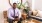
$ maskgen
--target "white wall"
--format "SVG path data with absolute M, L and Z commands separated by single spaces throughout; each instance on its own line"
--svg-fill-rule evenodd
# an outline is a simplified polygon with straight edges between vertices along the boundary
M 10 9 L 10 5 L 8 4 L 8 0 L 0 0 L 0 23 L 4 23 L 4 19 L 2 18 L 4 18 L 3 13 L 3 11 L 8 9 L 9 7 Z
M 32 10 L 34 10 L 35 0 L 32 0 Z
M 42 10 L 42 0 L 35 0 L 34 4 L 35 2 L 34 6 L 34 9 L 41 10 Z

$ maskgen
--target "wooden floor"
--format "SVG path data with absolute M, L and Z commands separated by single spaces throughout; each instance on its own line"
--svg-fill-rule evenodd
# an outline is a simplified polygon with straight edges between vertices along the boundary
M 33 20 L 28 21 L 30 20 L 25 20 L 21 22 L 23 23 L 42 23 L 40 21 L 36 20 L 33 19 Z M 6 19 L 5 18 L 4 23 L 8 23 Z M 17 21 L 16 21 L 12 23 L 17 23 Z

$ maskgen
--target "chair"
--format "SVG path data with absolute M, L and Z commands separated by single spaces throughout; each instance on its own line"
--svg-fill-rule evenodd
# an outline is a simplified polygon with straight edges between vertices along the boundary
M 7 23 L 7 17 L 8 19 L 7 14 L 7 10 L 5 11 L 3 11 L 4 19 L 4 23 Z

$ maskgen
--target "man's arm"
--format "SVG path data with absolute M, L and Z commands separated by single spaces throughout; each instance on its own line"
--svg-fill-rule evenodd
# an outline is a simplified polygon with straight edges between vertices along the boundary
M 13 6 L 12 4 L 11 6 L 10 0 L 8 0 L 9 3 L 12 8 Z
M 8 14 L 8 18 L 14 20 L 14 19 L 11 15 L 11 13 L 9 9 L 7 13 Z
M 21 13 L 20 9 L 18 13 L 19 15 L 19 20 L 21 17 Z

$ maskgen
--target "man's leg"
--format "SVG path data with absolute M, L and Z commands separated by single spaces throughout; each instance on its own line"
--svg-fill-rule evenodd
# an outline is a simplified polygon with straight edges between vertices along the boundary
M 21 21 L 16 22 L 19 23 L 21 23 Z
M 21 23 L 22 19 L 21 17 L 20 20 L 16 23 Z
M 9 23 L 13 23 L 13 20 L 8 18 L 8 21 Z

